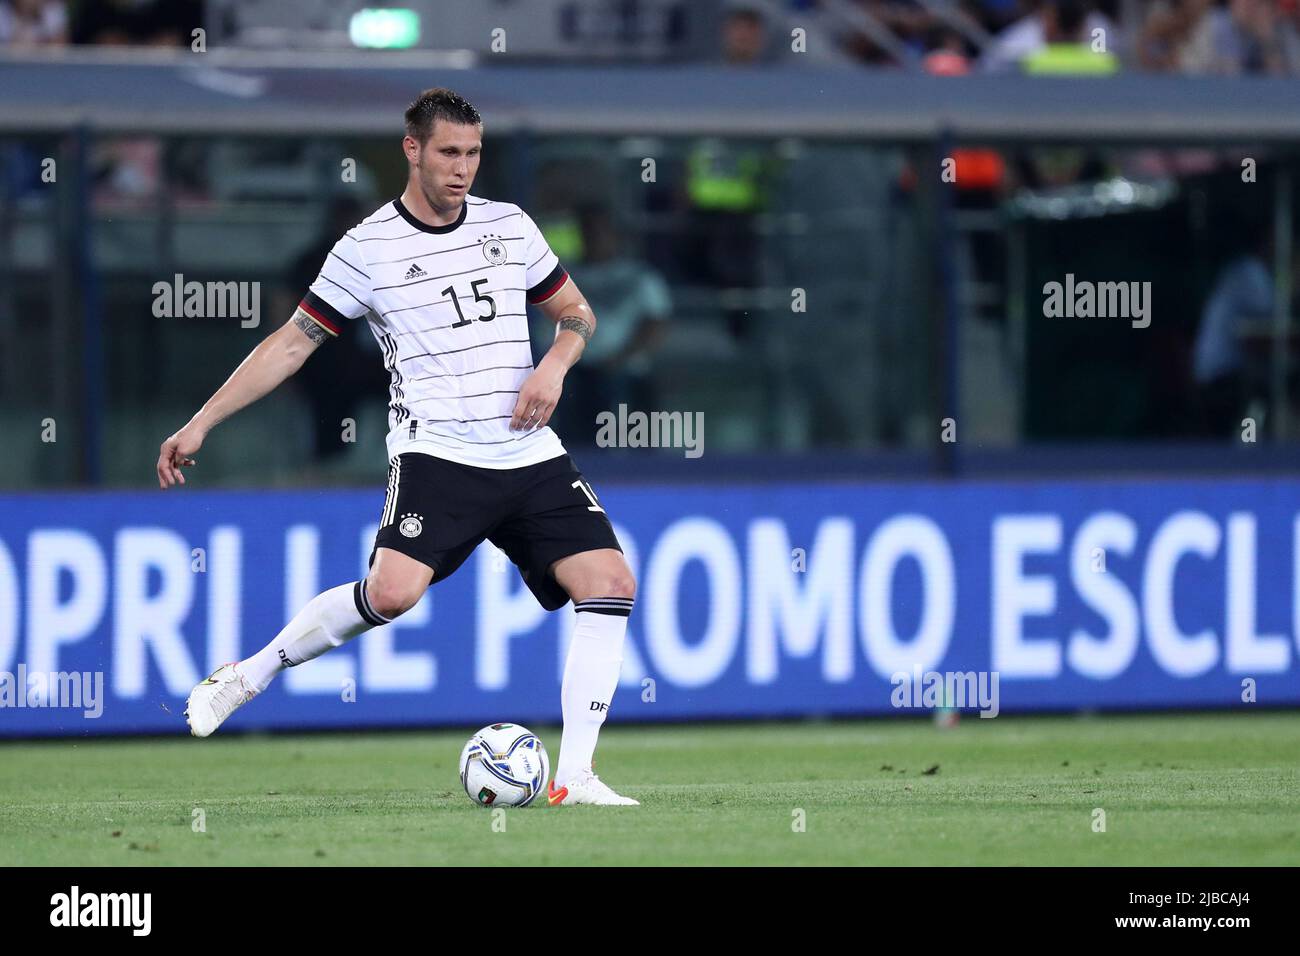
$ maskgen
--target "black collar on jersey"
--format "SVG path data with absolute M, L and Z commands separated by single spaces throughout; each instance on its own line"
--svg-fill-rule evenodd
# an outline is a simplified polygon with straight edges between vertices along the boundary
M 466 219 L 468 203 L 463 201 L 460 213 L 456 221 L 452 223 L 440 226 L 431 226 L 417 219 L 405 206 L 399 197 L 392 202 L 396 211 L 412 226 L 426 233 L 439 234 L 450 233 L 460 226 Z

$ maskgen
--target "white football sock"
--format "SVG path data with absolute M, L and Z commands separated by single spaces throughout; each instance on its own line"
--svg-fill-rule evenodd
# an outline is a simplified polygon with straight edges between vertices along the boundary
M 618 682 L 628 619 L 633 606 L 632 598 L 590 598 L 575 604 L 576 622 L 566 660 L 561 693 L 564 725 L 559 759 L 554 776 L 556 787 L 562 787 L 577 774 L 591 767 L 597 740 Z
M 359 581 L 328 590 L 316 596 L 286 625 L 268 645 L 256 654 L 236 665 L 236 669 L 257 692 L 263 691 L 282 668 L 314 659 L 369 629 L 390 621 L 373 611 L 365 591 L 365 581 Z

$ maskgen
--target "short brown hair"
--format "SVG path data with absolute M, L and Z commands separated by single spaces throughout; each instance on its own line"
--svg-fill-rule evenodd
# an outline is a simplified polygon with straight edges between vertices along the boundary
M 423 145 L 431 135 L 435 122 L 441 120 L 459 124 L 482 126 L 482 119 L 475 107 L 459 94 L 447 88 L 432 88 L 424 91 L 410 104 L 405 113 L 406 133 Z

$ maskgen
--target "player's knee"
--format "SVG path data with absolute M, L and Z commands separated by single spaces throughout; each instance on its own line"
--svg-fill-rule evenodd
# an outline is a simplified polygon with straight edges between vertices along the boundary
M 609 575 L 602 587 L 596 589 L 600 596 L 625 598 L 629 600 L 635 598 L 636 590 L 636 581 L 629 569 L 622 569 Z
M 423 595 L 423 590 L 408 583 L 380 577 L 367 580 L 367 596 L 374 611 L 381 616 L 390 620 L 399 616 L 414 607 Z

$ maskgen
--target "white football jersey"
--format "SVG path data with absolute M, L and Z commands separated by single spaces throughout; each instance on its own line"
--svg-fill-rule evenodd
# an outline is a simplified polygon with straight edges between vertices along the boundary
M 330 333 L 337 335 L 343 323 L 366 316 L 391 376 L 388 457 L 418 451 L 472 466 L 502 469 L 532 465 L 566 453 L 558 437 L 548 426 L 511 432 L 509 424 L 522 384 L 534 369 L 525 303 L 541 303 L 559 291 L 569 277 L 532 220 L 518 205 L 467 196 L 458 221 L 438 228 L 420 222 L 396 199 L 344 234 L 332 249 L 300 307 Z

